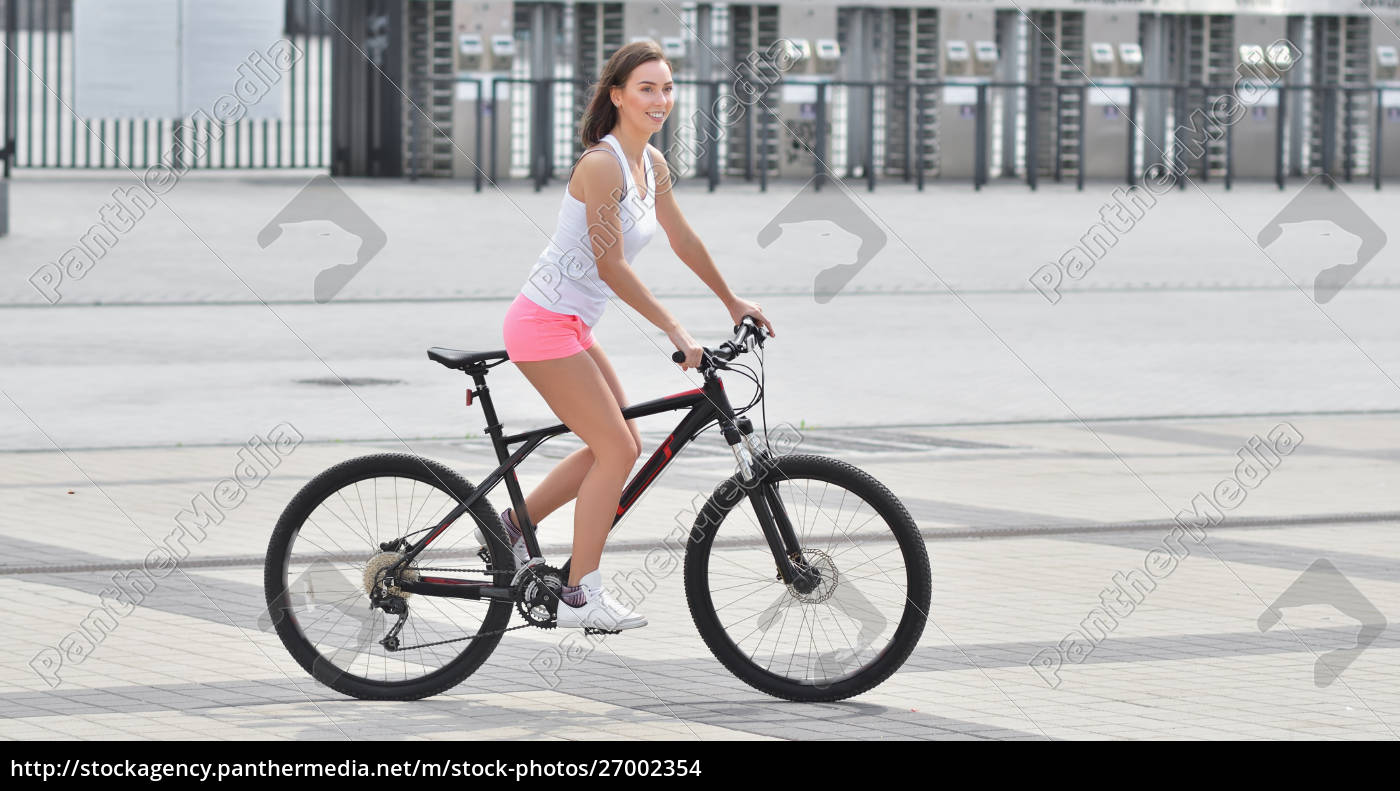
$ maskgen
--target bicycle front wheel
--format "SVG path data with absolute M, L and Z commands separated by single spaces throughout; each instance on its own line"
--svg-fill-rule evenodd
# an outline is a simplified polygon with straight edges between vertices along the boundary
M 931 596 L 931 576 L 926 547 L 911 516 L 895 496 L 872 476 L 844 462 L 808 454 L 777 457 L 759 481 L 747 484 L 736 476 L 720 485 L 700 513 L 693 528 L 686 555 L 685 580 L 688 603 L 699 633 L 719 661 L 740 679 L 766 694 L 797 701 L 834 701 L 863 693 L 885 680 L 905 662 L 923 632 Z M 767 501 L 772 511 L 781 508 L 799 541 L 802 562 L 820 573 L 821 581 L 812 590 L 800 591 L 782 580 L 748 493 L 771 486 Z
M 479 667 L 495 648 L 510 618 L 510 602 L 402 594 L 408 615 L 396 637 L 389 637 L 399 618 L 371 606 L 370 592 L 381 573 L 403 557 L 380 546 L 399 537 L 417 541 L 476 491 L 456 473 L 435 461 L 402 454 L 381 454 L 348 460 L 325 471 L 308 483 L 287 506 L 270 539 L 265 569 L 265 595 L 273 625 L 292 656 L 319 681 L 349 696 L 379 700 L 411 700 L 433 695 L 453 687 Z M 482 525 L 490 545 L 506 547 L 504 531 L 484 497 L 428 546 L 402 574 L 410 579 L 431 568 L 483 567 L 472 527 Z M 498 553 L 504 563 L 491 568 L 497 584 L 508 584 L 515 560 L 508 550 Z M 487 576 L 460 572 L 450 577 Z M 396 639 L 392 649 L 383 641 Z

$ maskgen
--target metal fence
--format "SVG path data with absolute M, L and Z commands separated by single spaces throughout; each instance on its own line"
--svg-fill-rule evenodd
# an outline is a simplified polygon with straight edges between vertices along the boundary
M 6 168 L 145 168 L 161 162 L 196 169 L 328 168 L 330 161 L 330 111 L 331 93 L 330 24 L 308 0 L 287 0 L 283 35 L 304 54 L 289 70 L 279 119 L 247 119 L 223 125 L 213 120 L 122 118 L 79 118 L 73 112 L 74 76 L 73 0 L 0 0 L 5 12 L 0 15 L 7 51 L 0 80 L 7 81 L 9 106 L 4 113 Z
M 1400 89 L 1382 85 L 1270 85 L 1271 133 L 1261 137 L 1262 124 L 1251 126 L 1242 158 L 1237 124 L 1206 124 L 1212 139 L 1204 141 L 1191 116 L 1218 98 L 1233 108 L 1235 86 L 1176 83 L 1115 84 L 936 81 L 866 82 L 777 82 L 743 90 L 732 81 L 677 79 L 678 107 L 655 140 L 681 178 L 703 179 L 711 190 L 728 181 L 757 182 L 761 190 L 774 177 L 854 180 L 873 190 L 879 182 L 965 182 L 978 189 L 994 181 L 1020 181 L 1033 189 L 1046 180 L 1084 185 L 1089 179 L 1137 183 L 1150 163 L 1169 163 L 1177 173 L 1205 181 L 1272 180 L 1282 188 L 1288 179 L 1326 172 L 1343 181 L 1368 180 L 1377 188 L 1400 173 L 1397 152 L 1391 121 L 1400 121 Z M 115 118 L 81 119 L 73 115 L 73 0 L 0 0 L 6 55 L 1 59 L 0 152 L 7 177 L 12 168 L 143 168 L 176 156 L 183 167 L 241 169 L 331 167 L 332 25 L 309 0 L 286 0 L 284 34 L 304 54 L 288 73 L 281 117 L 220 125 L 211 120 Z M 574 78 L 534 79 L 504 76 L 490 78 L 423 77 L 424 85 L 409 84 L 414 96 L 471 82 L 476 111 L 459 115 L 457 125 L 424 119 L 409 109 L 404 173 L 417 178 L 429 152 L 453 149 L 477 165 L 475 183 L 527 178 L 537 189 L 568 172 L 579 151 L 576 113 L 591 86 Z M 1115 91 L 1127 122 L 1112 147 L 1121 164 L 1104 167 L 1103 136 L 1087 138 L 1086 99 L 1097 90 Z M 779 100 L 798 85 L 809 96 L 799 111 Z M 1260 167 L 1260 150 L 1272 145 L 1272 168 Z M 956 89 L 963 98 L 955 106 L 944 90 Z M 1209 157 L 1192 152 L 1209 146 Z
M 680 176 L 705 180 L 711 191 L 725 181 L 755 182 L 764 190 L 772 177 L 794 175 L 794 157 L 809 162 L 801 177 L 852 179 L 873 191 L 880 181 L 909 182 L 922 189 L 929 180 L 965 182 L 978 189 L 994 180 L 1019 181 L 1034 189 L 1044 181 L 1071 182 L 1081 189 L 1088 180 L 1140 183 L 1145 167 L 1157 163 L 1171 167 L 1179 180 L 1221 181 L 1228 190 L 1237 180 L 1273 181 L 1282 189 L 1288 179 L 1329 173 L 1341 181 L 1368 180 L 1379 190 L 1384 179 L 1385 121 L 1397 114 L 1386 96 L 1397 88 L 1380 85 L 1271 85 L 1266 88 L 1271 117 L 1272 171 L 1265 173 L 1255 166 L 1242 176 L 1238 162 L 1235 123 L 1217 123 L 1206 109 L 1214 98 L 1225 97 L 1224 110 L 1248 109 L 1234 93 L 1238 86 L 1183 83 L 1121 84 L 929 81 L 800 83 L 814 93 L 809 119 L 796 131 L 792 119 L 780 118 L 777 99 L 784 83 L 767 86 L 758 101 L 742 102 L 729 81 L 676 80 L 697 106 L 678 106 L 654 141 Z M 559 113 L 559 102 L 571 109 L 589 85 L 575 79 L 531 79 L 502 76 L 477 85 L 472 158 L 492 183 L 525 177 L 538 190 L 558 176 L 566 176 L 579 151 L 573 113 Z M 1075 103 L 1085 109 L 1089 92 L 1099 88 L 1126 93 L 1126 100 L 1113 108 L 1132 122 L 1123 124 L 1121 166 L 1090 168 L 1086 162 L 1086 125 L 1066 123 L 1059 107 Z M 968 128 L 954 142 L 935 119 L 961 108 L 940 107 L 939 94 L 950 86 L 967 92 Z M 510 102 L 510 122 L 487 121 L 504 102 Z M 849 134 L 852 123 L 869 123 L 879 133 Z M 1294 140 L 1295 114 L 1302 114 L 1305 140 Z M 903 107 L 896 123 L 889 122 L 891 107 Z M 413 134 L 441 135 L 444 131 L 424 127 Z M 1201 156 L 1204 147 L 1220 148 L 1218 156 Z M 847 139 L 862 141 L 856 149 L 846 147 Z M 1303 150 L 1305 155 L 1289 157 L 1290 148 Z
M 17 114 L 14 107 L 16 88 L 17 67 L 15 55 L 17 40 L 16 6 L 14 0 L 0 0 L 0 39 L 4 44 L 4 53 L 0 60 L 0 162 L 3 166 L 3 179 L 10 179 L 14 158 Z M 0 222 L 4 222 L 5 217 L 0 216 Z

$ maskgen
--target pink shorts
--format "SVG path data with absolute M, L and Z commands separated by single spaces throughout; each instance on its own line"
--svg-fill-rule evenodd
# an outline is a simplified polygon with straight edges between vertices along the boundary
M 509 307 L 503 323 L 503 337 L 506 350 L 513 362 L 528 362 L 563 358 L 588 349 L 595 343 L 589 326 L 577 315 L 560 313 L 541 307 L 521 293 Z

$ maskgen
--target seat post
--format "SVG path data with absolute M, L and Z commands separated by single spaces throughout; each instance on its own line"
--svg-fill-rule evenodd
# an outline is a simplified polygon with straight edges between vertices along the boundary
M 504 464 L 509 456 L 508 449 L 504 443 L 504 432 L 494 408 L 491 398 L 489 388 L 486 384 L 486 368 L 473 366 L 467 369 L 467 373 L 472 377 L 474 384 L 475 397 L 480 399 L 483 413 L 487 421 L 485 430 L 492 439 L 496 454 L 500 463 Z
M 487 368 L 474 366 L 465 369 L 474 381 L 476 394 L 480 399 L 484 415 L 488 422 L 485 430 L 492 439 L 494 448 L 500 464 L 505 465 L 509 458 L 509 449 L 504 440 L 504 430 L 497 417 L 485 380 Z M 522 531 L 525 538 L 527 548 L 532 556 L 540 556 L 540 551 L 534 532 L 534 525 L 528 514 L 523 493 L 515 471 L 512 467 L 503 477 L 511 503 L 515 521 Z

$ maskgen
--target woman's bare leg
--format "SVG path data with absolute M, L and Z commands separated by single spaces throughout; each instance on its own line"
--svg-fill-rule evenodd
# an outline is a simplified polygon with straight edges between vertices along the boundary
M 552 469 L 535 489 L 526 496 L 525 501 L 527 512 L 537 528 L 547 516 L 577 496 L 583 480 L 595 462 L 591 449 L 585 446 L 564 458 Z M 599 344 L 595 342 L 587 351 L 600 370 L 620 409 L 626 406 L 628 402 L 616 372 Z M 639 456 L 642 449 L 639 431 L 634 420 L 627 420 L 627 425 L 636 443 Z
M 621 414 L 621 410 L 601 369 L 589 353 L 581 352 L 562 359 L 516 363 L 517 367 L 538 391 L 559 419 L 588 446 L 594 461 L 580 483 L 575 507 L 573 552 L 569 583 L 576 586 L 582 577 L 598 568 L 602 550 L 620 499 L 623 486 L 639 454 L 638 443 Z
M 537 529 L 547 516 L 577 496 L 582 481 L 595 462 L 590 448 L 584 447 L 568 455 L 553 468 L 533 491 L 525 496 L 525 508 Z M 515 514 L 517 524 L 521 521 Z

